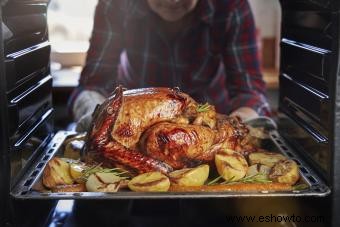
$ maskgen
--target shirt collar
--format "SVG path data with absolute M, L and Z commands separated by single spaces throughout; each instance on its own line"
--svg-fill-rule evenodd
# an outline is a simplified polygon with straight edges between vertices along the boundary
M 146 16 L 150 15 L 151 11 L 147 5 L 146 1 L 144 0 L 134 0 L 130 1 L 126 1 L 127 3 L 125 9 L 128 14 L 129 17 L 132 18 L 139 19 Z M 212 23 L 215 11 L 215 9 L 214 0 L 199 0 L 196 11 L 197 12 L 197 16 L 204 22 L 208 24 Z

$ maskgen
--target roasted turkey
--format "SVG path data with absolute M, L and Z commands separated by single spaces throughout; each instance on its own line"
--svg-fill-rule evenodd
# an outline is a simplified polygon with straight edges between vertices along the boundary
M 194 167 L 203 163 L 211 163 L 218 149 L 229 148 L 244 154 L 254 150 L 253 146 L 248 142 L 248 129 L 238 117 L 230 117 L 216 113 L 214 106 L 208 104 L 202 105 L 198 103 L 189 96 L 178 89 L 162 88 L 150 88 L 130 90 L 125 90 L 118 86 L 108 99 L 94 111 L 92 123 L 88 133 L 84 151 L 86 161 L 100 163 L 108 167 L 119 167 L 137 173 L 143 173 L 153 171 L 168 173 L 174 170 L 190 167 Z

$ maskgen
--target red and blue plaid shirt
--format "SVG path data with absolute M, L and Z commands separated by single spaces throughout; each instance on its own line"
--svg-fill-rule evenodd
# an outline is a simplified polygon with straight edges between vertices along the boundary
M 265 97 L 265 84 L 262 78 L 256 39 L 256 31 L 252 14 L 247 0 L 200 0 L 194 11 L 195 23 L 189 28 L 183 31 L 171 42 L 167 41 L 167 37 L 155 26 L 153 13 L 146 4 L 144 0 L 99 0 L 95 15 L 94 27 L 87 58 L 86 64 L 81 74 L 80 84 L 73 94 L 70 103 L 83 89 L 95 90 L 105 95 L 113 91 L 114 87 L 120 84 L 127 88 L 135 88 L 155 86 L 178 87 L 198 101 L 202 103 L 208 102 L 216 106 L 217 110 L 222 113 L 228 113 L 240 107 L 250 107 L 261 115 L 268 115 L 270 110 Z

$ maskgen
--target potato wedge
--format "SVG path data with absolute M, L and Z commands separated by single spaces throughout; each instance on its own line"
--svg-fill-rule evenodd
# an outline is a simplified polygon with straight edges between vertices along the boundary
M 234 181 L 238 180 L 242 178 L 246 175 L 248 169 L 248 165 L 247 162 L 243 156 L 237 152 L 234 151 L 229 149 L 224 149 L 226 150 L 221 150 L 216 153 L 215 158 L 215 162 L 218 173 L 227 181 Z
M 268 152 L 252 152 L 254 153 L 250 153 L 248 157 L 249 163 L 250 165 L 259 164 L 265 165 L 269 167 L 273 167 L 276 163 L 282 160 L 287 160 L 287 158 L 281 154 Z
M 86 187 L 89 192 L 117 192 L 119 188 L 121 179 L 120 177 L 112 173 L 100 172 L 96 172 L 98 173 L 91 174 L 86 182 Z
M 170 178 L 172 184 L 184 186 L 199 186 L 204 185 L 204 184 L 207 179 L 209 175 L 209 165 L 201 165 L 195 168 L 187 168 L 179 170 L 174 171 L 169 174 Z
M 291 160 L 283 160 L 275 164 L 271 171 L 269 175 L 269 178 L 275 182 L 281 183 L 285 183 L 290 185 L 294 185 L 299 179 L 300 175 L 299 174 L 299 168 L 295 161 Z
M 159 172 L 150 172 L 148 173 L 141 174 L 135 177 L 128 183 L 128 187 L 133 191 L 140 192 L 167 192 L 170 186 L 170 181 L 168 177 Z
M 56 157 L 55 157 L 48 162 L 43 172 L 43 178 L 42 176 L 43 185 L 47 187 L 48 188 L 54 188 L 58 185 L 69 185 L 74 183 L 74 182 L 70 174 L 70 164 L 60 158 Z
M 77 163 L 71 163 L 70 166 L 70 174 L 73 179 L 77 182 L 79 183 L 83 182 L 80 179 L 80 178 L 85 170 L 88 168 L 85 164 L 86 163 L 79 162 Z
M 253 176 L 259 174 L 264 175 L 262 176 L 268 177 L 269 174 L 271 170 L 271 168 L 265 165 L 259 164 L 255 164 L 250 166 L 249 167 L 246 175 L 249 176 Z

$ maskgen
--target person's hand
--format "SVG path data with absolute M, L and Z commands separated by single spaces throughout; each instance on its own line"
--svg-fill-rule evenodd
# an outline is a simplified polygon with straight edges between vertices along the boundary
M 74 117 L 74 119 L 77 123 L 76 130 L 78 132 L 82 132 L 87 131 L 89 127 L 92 120 L 92 114 L 97 105 L 103 103 L 105 99 L 106 98 L 97 92 L 93 91 L 86 90 L 81 92 L 78 96 L 75 101 L 72 109 Z
M 259 117 L 258 113 L 254 110 L 249 107 L 241 107 L 237 109 L 230 114 L 230 116 L 238 116 L 243 120 L 241 121 L 246 121 L 251 119 Z

